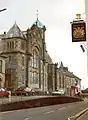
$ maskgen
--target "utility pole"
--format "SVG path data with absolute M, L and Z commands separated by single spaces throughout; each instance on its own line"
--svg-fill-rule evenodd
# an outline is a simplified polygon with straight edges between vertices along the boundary
M 88 77 L 88 0 L 85 0 L 85 14 L 86 26 L 86 41 L 87 53 L 87 79 Z

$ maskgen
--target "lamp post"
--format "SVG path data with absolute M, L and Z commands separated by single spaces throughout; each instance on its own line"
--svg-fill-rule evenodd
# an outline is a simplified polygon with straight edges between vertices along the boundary
M 88 0 L 85 0 L 85 13 L 86 25 L 86 34 L 87 32 L 86 37 L 86 41 L 87 53 L 87 79 L 88 77 Z
M 80 46 L 83 52 L 85 52 L 85 49 L 87 49 L 87 46 L 85 44 L 81 44 Z
M 88 78 L 88 0 L 85 0 L 85 15 L 86 27 L 86 44 L 81 44 L 80 46 L 83 52 L 85 52 L 86 49 L 87 55 L 87 80 Z

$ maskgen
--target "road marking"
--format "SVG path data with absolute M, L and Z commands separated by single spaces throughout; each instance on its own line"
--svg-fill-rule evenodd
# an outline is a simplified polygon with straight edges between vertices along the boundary
M 31 117 L 30 118 L 26 118 L 23 120 L 28 120 L 33 118 Z
M 61 108 L 57 109 L 60 110 L 67 108 L 65 107 L 63 107 Z
M 28 120 L 30 118 L 26 118 L 23 120 Z
M 48 114 L 56 111 L 47 111 L 49 112 L 45 112 L 44 114 Z
M 70 118 L 67 119 L 70 120 Z

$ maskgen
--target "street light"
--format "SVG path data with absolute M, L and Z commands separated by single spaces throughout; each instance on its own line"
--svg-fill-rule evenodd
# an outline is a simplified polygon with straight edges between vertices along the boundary
M 80 46 L 83 52 L 85 52 L 85 49 L 83 45 L 81 44 Z
M 2 9 L 1 8 L 0 12 L 7 10 L 6 8 Z

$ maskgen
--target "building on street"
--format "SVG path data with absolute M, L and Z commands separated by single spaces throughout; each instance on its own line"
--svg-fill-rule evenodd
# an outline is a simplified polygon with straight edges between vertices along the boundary
M 71 72 L 68 70 L 68 67 L 64 67 L 63 63 L 61 61 L 60 67 L 56 70 L 58 71 L 57 74 L 57 89 L 61 89 L 65 90 L 66 95 L 73 96 L 77 94 L 79 92 L 81 92 L 81 79 L 76 76 Z
M 5 62 L 7 57 L 2 55 L 0 55 L 0 88 L 4 87 L 5 85 Z

